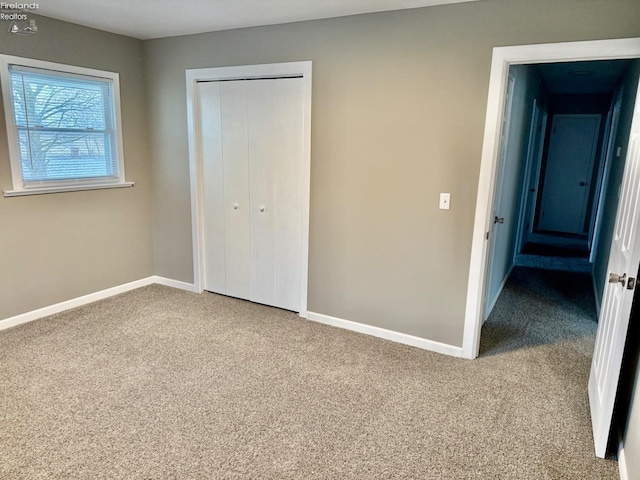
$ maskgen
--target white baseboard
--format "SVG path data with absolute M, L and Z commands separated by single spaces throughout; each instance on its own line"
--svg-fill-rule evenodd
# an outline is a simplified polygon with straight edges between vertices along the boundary
M 624 447 L 624 443 L 622 440 L 619 445 L 618 454 L 618 462 L 619 468 L 620 480 L 630 480 L 629 474 L 627 468 L 625 452 Z
M 89 294 L 35 310 L 4 319 L 0 321 L 0 330 L 2 330 L 39 319 L 51 315 L 84 305 L 132 290 L 156 283 L 176 288 L 190 291 L 194 291 L 194 285 L 188 283 L 157 276 L 152 276 Z
M 152 284 L 159 284 L 192 292 L 196 291 L 194 284 L 189 283 L 154 275 L 135 281 L 72 299 L 49 306 L 14 316 L 0 321 L 0 331 L 9 328 L 100 300 L 122 293 Z M 361 333 L 431 351 L 457 357 L 462 357 L 462 348 L 394 331 L 313 312 L 304 312 L 306 317 L 310 320 L 337 327 Z M 304 316 L 301 311 L 300 316 Z
M 194 284 L 180 281 L 160 276 L 152 276 L 153 282 L 154 283 L 175 288 L 192 292 L 196 292 Z
M 312 321 L 369 335 L 399 343 L 431 351 L 456 357 L 462 357 L 462 348 L 398 332 L 364 324 L 308 311 L 307 318 Z

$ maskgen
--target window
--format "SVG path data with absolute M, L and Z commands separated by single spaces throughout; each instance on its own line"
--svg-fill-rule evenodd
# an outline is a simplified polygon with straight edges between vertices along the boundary
M 134 185 L 124 181 L 124 164 L 123 160 L 119 97 L 119 78 L 117 73 L 99 71 L 22 58 L 0 55 L 0 73 L 9 143 L 13 190 L 3 192 L 8 196 L 99 188 L 107 188 Z

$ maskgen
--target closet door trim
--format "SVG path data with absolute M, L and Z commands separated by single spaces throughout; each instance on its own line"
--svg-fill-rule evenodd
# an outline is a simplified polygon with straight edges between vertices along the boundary
M 204 236 L 203 203 L 204 191 L 203 186 L 202 151 L 200 116 L 200 99 L 198 93 L 198 83 L 235 80 L 245 80 L 290 77 L 301 77 L 303 81 L 303 151 L 301 179 L 302 209 L 302 225 L 300 291 L 300 316 L 307 319 L 309 235 L 310 175 L 311 149 L 311 105 L 312 61 L 273 64 L 186 69 L 186 85 L 191 201 L 193 252 L 193 269 L 195 292 L 204 292 Z

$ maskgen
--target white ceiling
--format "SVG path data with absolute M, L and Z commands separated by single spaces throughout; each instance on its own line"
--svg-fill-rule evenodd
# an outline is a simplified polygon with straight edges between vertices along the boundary
M 414 8 L 444 4 L 461 3 L 479 0 L 185 0 L 44 0 L 39 2 L 39 9 L 34 13 L 141 39 L 149 39 L 246 27 L 344 16 L 365 13 Z

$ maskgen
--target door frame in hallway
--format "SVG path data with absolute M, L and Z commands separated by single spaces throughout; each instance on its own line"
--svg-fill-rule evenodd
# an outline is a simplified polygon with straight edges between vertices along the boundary
M 300 289 L 301 294 L 299 316 L 307 318 L 309 235 L 310 187 L 311 143 L 311 103 L 312 61 L 303 61 L 272 64 L 186 69 L 186 88 L 190 178 L 194 285 L 194 291 L 202 293 L 204 289 L 204 280 L 203 201 L 203 176 L 201 151 L 199 103 L 197 82 L 260 79 L 286 77 L 302 77 L 304 83 L 303 90 L 303 147 L 301 182 L 302 214 L 302 231 Z

